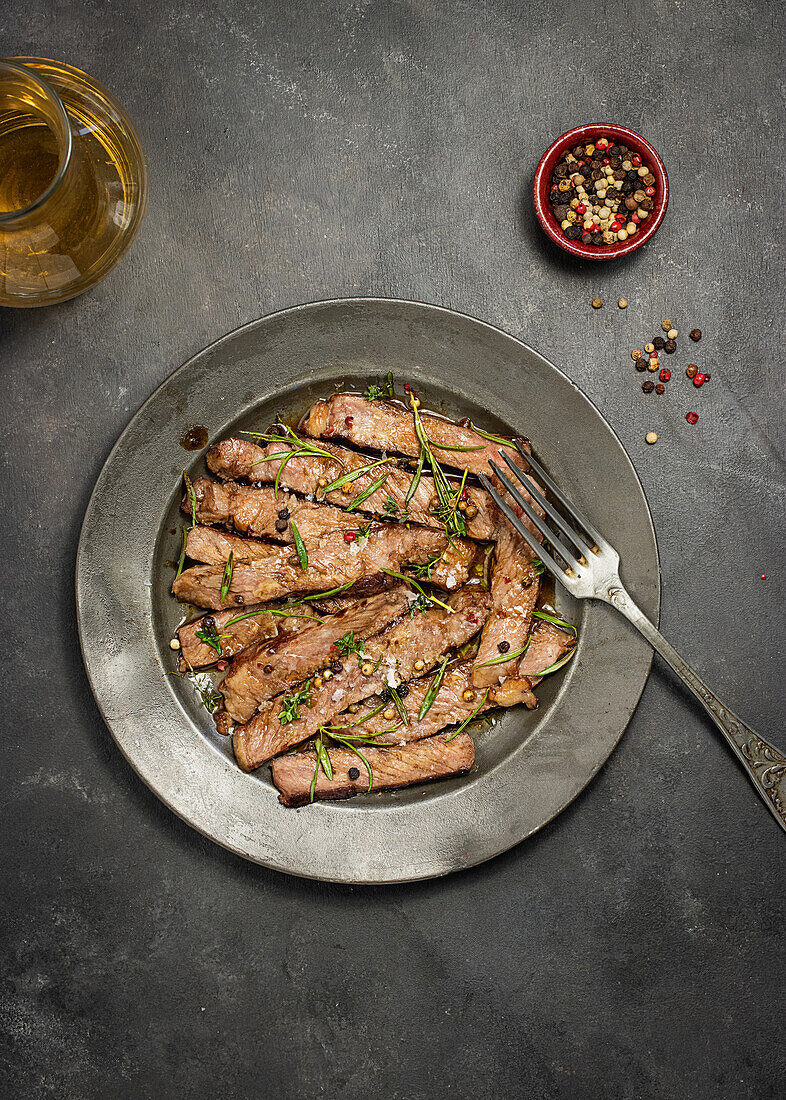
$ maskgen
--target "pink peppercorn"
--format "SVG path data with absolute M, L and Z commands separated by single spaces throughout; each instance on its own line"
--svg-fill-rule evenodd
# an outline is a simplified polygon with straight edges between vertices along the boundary
M 698 421 L 699 417 L 698 413 L 694 411 L 690 411 L 686 414 L 685 418 L 690 424 L 694 424 Z
M 585 214 L 587 209 L 586 205 L 583 203 L 576 207 L 576 213 L 581 216 Z
M 638 213 L 633 213 L 631 216 L 631 221 L 632 221 L 636 224 L 640 223 L 641 219 Z
M 671 371 L 667 368 L 662 368 L 659 373 L 659 378 L 661 382 L 666 382 L 670 380 L 671 376 Z
M 643 164 L 642 163 L 641 155 L 635 154 L 631 159 L 632 166 L 639 167 Z
M 645 193 L 649 198 L 655 195 L 656 191 L 653 186 L 649 186 L 645 188 Z
M 343 536 L 346 543 L 351 543 L 355 540 L 356 536 L 355 532 L 350 531 L 346 531 Z
M 693 377 L 693 383 L 697 388 L 702 386 L 706 380 L 706 377 L 703 373 L 699 372 Z
M 228 665 L 226 661 L 220 660 L 217 664 L 218 670 L 223 672 L 227 669 Z

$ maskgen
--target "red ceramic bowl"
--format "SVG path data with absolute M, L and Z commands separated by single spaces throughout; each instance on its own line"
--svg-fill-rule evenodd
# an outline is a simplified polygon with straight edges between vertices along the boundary
M 668 177 L 662 160 L 654 148 L 640 135 L 626 127 L 610 124 L 592 124 L 577 127 L 565 133 L 553 142 L 540 160 L 534 179 L 533 198 L 537 217 L 546 234 L 562 249 L 576 256 L 593 260 L 608 260 L 626 256 L 645 244 L 657 231 L 665 215 L 668 203 L 669 191 Z M 564 153 L 575 145 L 594 141 L 602 136 L 624 144 L 641 156 L 656 178 L 653 210 L 634 237 L 621 242 L 599 246 L 583 244 L 580 240 L 572 240 L 566 237 L 554 215 L 549 199 L 553 171 Z

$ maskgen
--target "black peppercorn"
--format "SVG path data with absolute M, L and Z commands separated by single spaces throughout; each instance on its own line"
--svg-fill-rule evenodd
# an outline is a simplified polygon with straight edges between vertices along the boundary
M 696 342 L 701 339 L 702 333 L 700 329 L 696 328 L 691 330 L 689 334 L 691 339 Z
M 343 670 L 343 666 L 340 661 L 336 660 L 332 660 L 329 667 L 335 674 L 339 673 Z
M 665 392 L 665 387 L 662 383 L 658 383 L 655 387 L 656 394 L 661 395 Z
M 602 232 L 596 232 L 592 234 L 592 243 L 595 245 L 601 245 L 603 242 L 603 236 Z
M 666 353 L 671 354 L 675 352 L 677 347 L 676 341 L 670 339 L 666 341 L 664 345 L 664 349 Z
M 581 235 L 581 230 L 578 226 L 574 225 L 570 225 L 565 231 L 565 235 L 568 239 L 577 240 Z
M 272 673 L 274 669 L 272 664 L 268 664 L 264 666 L 263 671 L 268 675 Z
M 384 689 L 380 694 L 380 700 L 384 703 L 390 702 L 392 697 L 389 689 Z
M 584 244 L 588 244 L 592 243 L 592 234 L 588 232 L 584 232 L 581 237 L 582 243 Z
M 648 393 L 654 392 L 655 385 L 652 381 L 648 380 L 642 384 L 642 388 L 643 392 Z
M 350 780 L 356 780 L 360 777 L 360 772 L 358 768 L 353 766 L 348 771 L 348 776 Z
M 658 350 L 663 350 L 666 342 L 664 337 L 657 336 L 652 340 L 654 347 Z
M 285 520 L 290 518 L 290 511 L 286 508 L 278 511 L 278 518 L 281 519 L 285 519 Z
M 399 695 L 402 699 L 406 697 L 409 692 L 409 684 L 404 683 L 399 686 L 398 691 Z
M 641 356 L 635 360 L 635 366 L 636 370 L 640 372 L 644 372 L 647 368 L 647 363 Z
M 507 641 L 500 641 L 497 646 L 498 649 L 501 654 L 507 653 L 510 649 L 510 643 Z
M 288 526 L 286 520 L 281 519 L 277 519 L 275 523 L 275 530 L 280 533 L 285 532 Z

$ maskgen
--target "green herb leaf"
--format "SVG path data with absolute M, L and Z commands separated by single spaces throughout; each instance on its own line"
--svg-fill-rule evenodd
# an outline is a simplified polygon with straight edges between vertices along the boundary
M 545 569 L 544 563 L 540 559 L 536 558 L 531 563 L 533 567 L 535 572 L 538 576 L 542 575 Z
M 343 475 L 326 486 L 320 491 L 325 495 L 350 483 L 356 480 L 380 466 L 395 461 L 395 458 L 385 458 L 370 463 L 354 470 L 347 474 Z
M 192 520 L 192 527 L 197 527 L 197 522 L 196 514 L 197 508 L 197 500 L 195 490 L 192 482 L 187 472 L 184 469 L 183 474 L 184 482 L 186 486 L 190 507 Z
M 370 384 L 363 392 L 363 397 L 368 400 L 372 401 L 385 396 L 385 390 L 382 388 L 374 384 Z
M 436 674 L 430 684 L 425 696 L 418 715 L 418 720 L 422 721 L 432 706 L 444 678 L 450 655 L 446 655 L 443 659 L 441 664 Z
M 356 531 L 356 539 L 367 538 L 370 533 L 372 524 L 371 520 L 365 524 L 361 525 Z
M 311 682 L 307 681 L 300 688 L 286 693 L 281 697 L 282 709 L 278 714 L 280 725 L 286 725 L 300 718 L 300 706 L 312 707 L 311 695 Z
M 393 376 L 391 371 L 388 371 L 386 377 L 386 386 L 385 386 L 387 394 L 391 398 L 395 396 Z
M 498 657 L 475 665 L 475 668 L 479 668 L 502 664 L 521 656 L 529 649 L 530 639 L 528 639 L 525 645 L 520 649 L 511 653 L 502 654 Z
M 474 718 L 478 715 L 485 705 L 490 691 L 487 688 L 481 701 L 473 711 L 450 736 L 444 738 L 445 742 L 451 741 L 469 725 Z
M 206 673 L 195 673 L 191 672 L 190 678 L 194 684 L 201 698 L 203 706 L 212 714 L 223 701 L 223 697 L 217 692 L 212 682 Z
M 232 580 L 234 568 L 234 564 L 233 551 L 230 551 L 228 557 L 223 573 L 220 594 L 220 600 L 223 603 L 228 593 Z
M 346 512 L 351 512 L 366 500 L 384 484 L 390 474 L 386 471 L 382 476 L 371 483 L 354 498 L 345 508 Z
M 572 632 L 577 637 L 577 629 L 574 625 L 559 617 L 540 610 L 536 610 L 532 612 L 532 616 L 550 623 L 554 625 Z
M 292 607 L 304 602 L 315 601 L 328 598 L 341 593 L 352 587 L 357 582 L 351 581 L 327 591 L 315 593 L 311 593 L 291 602 L 288 606 Z
M 346 739 L 336 735 L 333 739 L 342 744 L 357 756 L 363 763 L 366 768 L 369 780 L 368 785 L 368 792 L 372 791 L 373 777 L 373 772 L 370 764 L 367 759 L 359 749 L 352 744 Z
M 514 443 L 509 440 L 493 434 L 488 433 L 482 430 L 475 425 L 474 422 L 470 421 L 470 427 L 476 434 L 500 445 L 509 447 L 513 449 L 517 449 Z
M 350 630 L 342 637 L 336 640 L 332 645 L 345 657 L 352 655 L 360 655 L 363 650 L 363 642 L 354 638 L 354 631 Z
M 576 648 L 574 647 L 564 656 L 556 662 L 547 668 L 531 675 L 534 677 L 542 677 L 558 670 L 564 666 L 576 654 Z
M 308 568 L 308 557 L 306 548 L 302 538 L 294 522 L 290 518 L 290 528 L 292 532 L 295 549 L 302 569 L 305 572 Z

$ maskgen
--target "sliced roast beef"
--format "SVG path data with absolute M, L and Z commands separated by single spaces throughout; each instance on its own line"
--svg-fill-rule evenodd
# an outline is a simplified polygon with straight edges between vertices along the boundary
M 293 521 L 304 541 L 333 530 L 357 529 L 360 520 L 341 509 L 324 504 L 303 500 L 280 489 L 277 497 L 273 486 L 254 488 L 229 482 L 223 484 L 199 477 L 193 484 L 196 500 L 196 515 L 198 522 L 206 524 L 224 524 L 242 533 L 290 544 L 294 541 L 291 525 Z M 190 514 L 191 508 L 187 493 L 182 502 L 182 509 Z
M 281 454 L 297 447 L 293 441 L 260 445 L 238 438 L 229 438 L 211 447 L 206 456 L 207 464 L 214 473 L 223 478 L 245 478 L 260 482 L 273 482 L 280 470 L 280 485 L 294 492 L 311 495 L 332 505 L 345 506 L 383 476 L 385 482 L 357 506 L 358 512 L 398 519 L 405 515 L 412 522 L 428 526 L 443 527 L 433 513 L 437 498 L 432 478 L 425 476 L 421 478 L 410 501 L 405 503 L 413 478 L 413 471 L 401 467 L 395 462 L 380 464 L 351 482 L 325 495 L 324 487 L 343 476 L 368 465 L 374 460 L 349 449 L 328 443 L 324 447 L 337 457 L 332 461 L 317 455 L 305 455 L 292 458 L 282 467 Z M 485 491 L 475 487 L 467 487 L 467 534 L 476 539 L 493 539 L 497 521 L 496 509 Z
M 233 662 L 220 687 L 226 711 L 236 722 L 248 722 L 261 702 L 272 698 L 326 665 L 334 671 L 341 671 L 345 660 L 357 660 L 357 656 L 345 658 L 335 643 L 347 637 L 355 643 L 366 639 L 403 614 L 410 605 L 408 588 L 400 587 L 357 602 L 346 609 L 319 622 L 308 622 L 297 632 L 255 645 Z
M 262 705 L 250 722 L 234 729 L 235 758 L 244 770 L 252 770 L 272 757 L 314 735 L 320 725 L 325 725 L 350 705 L 410 679 L 416 670 L 415 665 L 422 661 L 425 669 L 432 668 L 451 647 L 463 644 L 480 629 L 487 613 L 488 595 L 479 585 L 469 585 L 448 598 L 450 611 L 434 606 L 425 611 L 406 616 L 363 643 L 363 654 L 343 662 L 342 670 L 321 686 L 310 685 L 306 690 L 308 697 L 297 709 L 297 717 L 290 721 L 292 694 Z
M 308 435 L 325 439 L 343 438 L 359 446 L 389 451 L 414 457 L 419 456 L 421 448 L 415 431 L 413 415 L 400 404 L 381 400 L 370 401 L 356 394 L 336 394 L 327 400 L 319 400 L 311 409 L 303 425 L 303 431 Z M 446 466 L 490 475 L 489 458 L 499 462 L 499 444 L 485 438 L 472 430 L 424 412 L 422 422 L 438 462 Z M 453 449 L 464 447 L 478 448 L 466 451 Z
M 391 748 L 365 748 L 361 750 L 371 769 L 371 779 L 364 763 L 356 754 L 345 748 L 331 748 L 327 750 L 331 763 L 333 779 L 328 779 L 320 766 L 315 786 L 314 799 L 346 799 L 370 789 L 376 791 L 402 788 L 414 784 L 467 773 L 474 763 L 474 746 L 471 738 L 463 732 L 450 742 L 436 736 L 413 744 Z M 314 751 L 283 756 L 271 764 L 273 782 L 280 792 L 279 801 L 290 807 L 303 805 L 311 801 L 311 789 L 316 763 Z
M 467 579 L 475 544 L 457 539 L 451 547 L 443 533 L 428 528 L 379 525 L 366 536 L 347 544 L 343 532 L 333 532 L 311 541 L 308 547 L 307 567 L 304 571 L 293 548 L 281 549 L 256 562 L 239 562 L 232 570 L 231 582 L 222 601 L 221 591 L 226 569 L 220 565 L 201 565 L 188 568 L 174 581 L 173 592 L 177 598 L 207 608 L 241 607 L 280 598 L 290 593 L 319 591 L 378 575 L 384 569 L 400 570 L 405 564 L 426 565 L 433 560 L 437 563 L 431 575 L 431 583 L 455 589 Z

